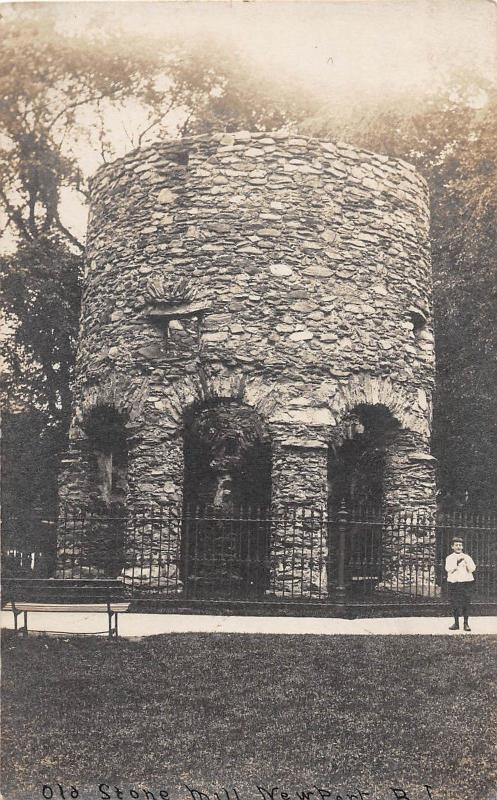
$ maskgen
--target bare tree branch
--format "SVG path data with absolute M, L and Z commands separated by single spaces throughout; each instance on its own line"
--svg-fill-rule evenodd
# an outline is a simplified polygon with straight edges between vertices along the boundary
M 182 136 L 186 136 L 188 132 L 188 125 L 194 113 L 193 109 L 188 115 L 179 130 Z
M 21 211 L 12 205 L 4 191 L 0 188 L 0 198 L 3 203 L 9 218 L 17 227 L 20 232 L 28 241 L 34 240 L 26 225 L 21 212 Z
M 81 253 L 84 253 L 85 249 L 84 245 L 63 225 L 60 219 L 58 214 L 54 214 L 54 221 L 57 227 Z
M 104 122 L 103 115 L 101 110 L 100 101 L 97 101 L 97 110 L 98 116 L 100 123 L 98 134 L 98 139 L 100 150 L 100 154 L 104 163 L 108 163 L 106 155 L 105 127 Z
M 29 220 L 29 227 L 34 238 L 36 238 L 38 231 L 37 231 L 35 215 L 36 197 L 37 192 L 35 187 L 30 186 L 28 190 L 29 193 L 28 198 Z
M 79 100 L 71 104 L 60 110 L 47 126 L 47 131 L 50 131 L 59 119 L 71 111 L 86 104 L 97 102 L 97 103 L 101 100 L 113 97 L 121 90 L 117 87 L 116 89 L 107 93 L 100 93 L 96 95 Z
M 89 190 L 79 187 L 81 186 L 75 186 L 75 191 L 81 195 L 83 195 L 82 196 L 86 202 L 88 202 L 90 198 L 90 194 Z
M 174 96 L 166 109 L 153 120 L 140 134 L 138 138 L 138 146 L 141 146 L 143 139 L 148 132 L 154 127 L 159 124 L 163 122 L 168 113 L 172 110 L 176 101 L 176 96 Z
M 124 120 L 122 120 L 121 123 L 125 134 L 132 147 L 136 146 L 135 145 L 133 138 L 130 134 L 126 127 Z

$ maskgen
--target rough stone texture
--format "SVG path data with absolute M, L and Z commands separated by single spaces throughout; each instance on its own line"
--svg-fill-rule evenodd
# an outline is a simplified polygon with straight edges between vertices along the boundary
M 327 551 L 326 547 L 327 465 L 327 447 L 323 442 L 297 441 L 274 442 L 273 448 L 272 492 L 273 506 L 281 515 L 274 526 L 271 551 L 273 567 L 270 591 L 283 596 L 322 596 L 327 586 L 326 565 Z M 292 550 L 296 552 L 298 568 L 287 559 Z
M 409 164 L 337 143 L 322 142 L 281 132 L 252 134 L 246 131 L 153 144 L 101 168 L 93 180 L 70 455 L 61 480 L 61 499 L 75 503 L 86 502 L 84 465 L 77 455 L 84 448 L 85 420 L 96 405 L 111 405 L 125 417 L 129 445 L 128 506 L 134 510 L 154 502 L 181 503 L 183 478 L 182 422 L 185 409 L 217 398 L 234 399 L 255 408 L 269 428 L 273 446 L 273 513 L 288 501 L 321 504 L 326 500 L 326 449 L 329 442 L 339 443 L 343 433 L 339 422 L 356 404 L 385 404 L 402 427 L 397 446 L 390 453 L 386 491 L 389 504 L 431 509 L 434 501 L 433 463 L 428 458 L 434 376 L 428 200 L 425 182 Z M 185 306 L 192 314 L 160 320 L 148 293 L 151 280 L 173 285 L 184 277 L 195 290 L 195 306 Z M 308 594 L 314 591 L 308 563 L 314 535 L 312 525 L 305 528 L 303 544 L 305 566 L 298 580 Z M 278 583 L 292 585 L 296 580 L 280 565 L 276 567 Z M 275 531 L 275 554 L 281 545 L 282 533 Z
M 386 462 L 385 489 L 385 498 L 387 506 L 391 509 L 400 511 L 411 508 L 416 510 L 415 518 L 422 530 L 424 512 L 432 507 L 433 493 L 431 481 L 435 459 L 421 449 L 423 440 L 416 431 L 400 430 L 390 445 Z M 409 531 L 409 525 L 404 517 L 404 525 L 386 525 L 383 532 L 382 546 L 385 569 L 382 584 L 383 588 L 395 590 L 398 585 L 412 595 L 424 594 L 434 598 L 438 593 L 434 566 L 436 559 L 436 541 L 433 526 L 429 536 L 418 536 Z M 419 442 L 420 450 L 416 449 Z

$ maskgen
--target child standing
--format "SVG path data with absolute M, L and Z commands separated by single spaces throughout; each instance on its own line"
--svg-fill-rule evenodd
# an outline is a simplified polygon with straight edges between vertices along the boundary
M 475 563 L 471 557 L 463 552 L 463 540 L 459 537 L 453 537 L 451 544 L 452 552 L 446 559 L 445 567 L 447 574 L 449 597 L 454 616 L 454 624 L 448 629 L 453 630 L 459 630 L 459 613 L 462 612 L 465 631 L 470 631 L 469 622 L 469 611 L 471 591 L 474 580 Z

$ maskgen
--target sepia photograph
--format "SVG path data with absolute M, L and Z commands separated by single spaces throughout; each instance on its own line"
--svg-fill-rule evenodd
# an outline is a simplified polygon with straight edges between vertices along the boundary
M 6 800 L 497 800 L 497 0 L 123 0 L 0 3 L 0 357 L 2 664 L 1 796 Z

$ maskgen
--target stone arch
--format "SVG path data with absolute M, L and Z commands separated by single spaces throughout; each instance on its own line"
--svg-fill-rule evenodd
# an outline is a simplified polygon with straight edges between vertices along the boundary
M 142 416 L 143 407 L 149 392 L 148 380 L 144 379 L 138 385 L 134 381 L 132 386 L 123 378 L 119 376 L 114 376 L 96 386 L 90 387 L 82 391 L 80 404 L 74 410 L 70 433 L 70 439 L 75 440 L 84 435 L 85 421 L 96 407 L 105 406 L 111 407 L 121 416 L 126 427 L 130 426 Z
M 429 421 L 431 410 L 424 391 L 418 388 L 417 394 L 414 398 L 388 379 L 358 379 L 352 380 L 341 390 L 337 405 L 341 413 L 330 444 L 330 453 L 336 452 L 349 440 L 354 439 L 354 431 L 349 429 L 353 424 L 354 410 L 358 408 L 386 408 L 396 426 L 384 430 L 380 437 L 382 454 L 382 499 L 377 504 L 389 509 L 429 508 L 433 505 L 435 488 L 434 466 L 435 460 L 429 451 L 430 435 Z
M 362 405 L 381 405 L 386 407 L 400 424 L 402 428 L 418 434 L 425 440 L 429 439 L 430 433 L 430 425 L 431 407 L 424 390 L 419 389 L 417 395 L 408 394 L 404 388 L 395 383 L 389 378 L 360 375 L 352 378 L 339 389 L 333 400 L 333 411 L 339 416 L 343 416 L 357 406 Z
M 189 408 L 207 403 L 217 402 L 221 400 L 241 402 L 251 407 L 264 419 L 268 419 L 277 403 L 277 388 L 273 386 L 267 386 L 261 378 L 248 378 L 240 372 L 234 372 L 226 370 L 218 373 L 203 367 L 194 377 L 189 375 L 171 385 L 164 403 L 166 410 L 172 421 L 181 427 L 184 414 Z

